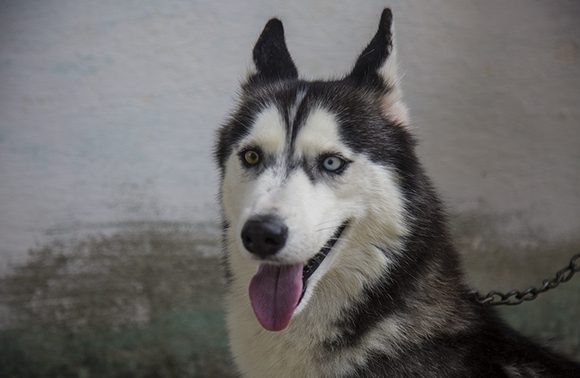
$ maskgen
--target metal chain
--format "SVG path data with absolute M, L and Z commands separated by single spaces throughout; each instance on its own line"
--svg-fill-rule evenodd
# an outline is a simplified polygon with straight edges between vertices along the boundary
M 497 291 L 491 291 L 484 295 L 478 292 L 473 292 L 476 301 L 485 305 L 517 305 L 522 303 L 525 301 L 531 301 L 537 298 L 538 295 L 555 288 L 561 284 L 570 280 L 574 275 L 576 273 L 580 271 L 580 254 L 576 254 L 571 259 L 568 265 L 556 273 L 555 277 L 551 279 L 545 279 L 540 288 L 532 287 L 522 291 L 517 290 L 513 290 L 506 293 L 502 293 Z

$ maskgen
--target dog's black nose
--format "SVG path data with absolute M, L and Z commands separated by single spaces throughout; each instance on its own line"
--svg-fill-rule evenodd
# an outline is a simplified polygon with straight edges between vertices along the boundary
M 286 242 L 288 234 L 288 228 L 279 217 L 272 215 L 260 215 L 251 217 L 244 225 L 241 234 L 242 240 L 245 247 L 248 251 L 262 258 L 264 258 L 275 254 L 283 248 Z

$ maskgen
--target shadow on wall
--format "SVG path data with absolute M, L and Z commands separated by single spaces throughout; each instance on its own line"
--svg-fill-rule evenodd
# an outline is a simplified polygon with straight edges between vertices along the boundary
M 0 280 L 0 303 L 4 320 L 0 332 L 0 376 L 5 377 L 219 377 L 235 376 L 228 352 L 222 305 L 225 284 L 220 266 L 219 248 L 216 228 L 210 225 L 182 227 L 178 224 L 156 223 L 142 223 L 112 235 L 91 237 L 78 241 L 57 241 L 31 251 L 29 261 Z M 539 283 L 567 261 L 580 242 L 548 247 L 535 243 L 521 244 L 516 252 L 496 241 L 485 217 L 456 217 L 454 231 L 459 250 L 463 251 L 469 279 L 475 286 L 486 290 L 490 288 L 508 289 L 525 282 L 525 286 Z M 505 318 L 519 329 L 580 359 L 580 333 L 576 326 L 580 313 L 580 279 L 576 279 L 532 303 L 501 309 Z

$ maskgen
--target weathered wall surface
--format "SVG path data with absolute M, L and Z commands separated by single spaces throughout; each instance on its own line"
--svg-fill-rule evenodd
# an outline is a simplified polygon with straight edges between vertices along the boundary
M 421 141 L 420 154 L 452 212 L 472 222 L 483 219 L 496 238 L 515 243 L 574 239 L 580 229 L 580 2 L 575 1 L 390 1 L 251 1 L 198 2 L 194 1 L 40 1 L 4 0 L 0 5 L 0 258 L 2 265 L 19 261 L 34 243 L 83 230 L 116 229 L 121 222 L 151 220 L 189 222 L 216 221 L 214 165 L 210 158 L 215 129 L 232 106 L 238 82 L 249 67 L 251 47 L 266 20 L 275 14 L 284 20 L 290 49 L 304 77 L 331 77 L 346 72 L 375 29 L 382 6 L 390 5 L 394 8 L 406 98 L 411 108 L 413 124 Z

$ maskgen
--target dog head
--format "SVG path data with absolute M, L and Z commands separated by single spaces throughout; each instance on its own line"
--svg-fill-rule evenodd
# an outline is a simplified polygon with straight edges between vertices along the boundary
M 407 111 L 402 102 L 398 81 L 393 40 L 391 10 L 385 9 L 382 15 L 377 33 L 358 58 L 352 71 L 340 81 L 302 81 L 286 46 L 282 23 L 274 18 L 267 23 L 253 50 L 253 58 L 256 70 L 243 85 L 238 108 L 219 132 L 216 157 L 221 173 L 221 199 L 229 264 L 234 284 L 245 287 L 257 319 L 264 328 L 276 331 L 284 329 L 292 317 L 309 306 L 316 294 L 316 287 L 330 275 L 361 283 L 355 278 L 363 274 L 366 280 L 381 274 L 388 264 L 386 250 L 394 248 L 407 231 L 404 192 L 416 164 L 412 138 L 406 129 Z

